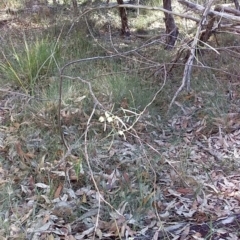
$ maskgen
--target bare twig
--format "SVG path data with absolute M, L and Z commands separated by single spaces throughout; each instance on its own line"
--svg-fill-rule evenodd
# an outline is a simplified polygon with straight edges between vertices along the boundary
M 119 5 L 115 3 L 110 3 L 108 4 L 100 5 L 100 6 L 92 8 L 89 8 L 84 11 L 80 17 L 81 17 L 86 14 L 90 12 L 91 11 L 95 10 L 104 9 L 119 8 L 120 7 L 124 8 L 143 9 L 150 10 L 161 11 L 170 14 L 178 16 L 182 18 L 190 19 L 191 20 L 197 22 L 201 21 L 200 20 L 199 18 L 196 18 L 188 14 L 182 14 L 171 11 L 169 11 L 161 7 L 154 7 L 142 5 L 124 4 Z
M 89 171 L 90 171 L 90 175 L 93 182 L 95 188 L 98 194 L 98 207 L 97 216 L 95 224 L 95 228 L 94 235 L 96 232 L 96 230 L 98 226 L 99 217 L 100 213 L 101 205 L 101 201 L 102 201 L 107 204 L 110 208 L 117 212 L 121 217 L 123 215 L 117 210 L 108 202 L 104 199 L 99 189 L 96 181 L 95 180 L 93 171 L 91 167 L 88 151 L 88 133 L 91 121 L 93 116 L 96 109 L 97 104 L 95 103 L 91 114 L 87 122 L 87 127 L 85 132 L 84 145 L 84 151 L 85 159 L 87 163 Z
M 123 131 L 127 131 L 131 130 L 138 121 L 140 118 L 151 104 L 154 102 L 157 96 L 162 90 L 165 85 L 166 81 L 166 75 L 167 77 L 165 65 L 163 66 L 164 68 L 164 74 L 165 72 L 164 82 L 160 89 L 156 92 L 152 99 L 144 108 L 140 113 L 131 126 L 129 127 L 125 130 Z
M 7 89 L 0 88 L 0 92 L 5 92 L 9 93 L 13 95 L 17 95 L 29 98 L 29 99 L 33 99 L 34 97 L 27 94 L 25 94 L 17 92 L 11 91 Z
M 168 113 L 176 99 L 179 94 L 183 89 L 186 85 L 188 92 L 190 89 L 190 77 L 192 69 L 193 61 L 195 57 L 196 48 L 199 41 L 199 37 L 201 32 L 202 27 L 206 21 L 207 16 L 210 10 L 211 5 L 212 5 L 215 0 L 211 0 L 208 4 L 203 14 L 201 22 L 198 25 L 197 31 L 195 35 L 194 39 L 191 45 L 190 53 L 184 69 L 184 73 L 181 86 L 179 87 L 172 100 L 169 106 L 169 108 Z
M 77 64 L 82 62 L 99 60 L 104 59 L 111 59 L 116 57 L 120 57 L 127 56 L 128 54 L 136 52 L 137 50 L 144 49 L 144 48 L 153 44 L 153 42 L 149 43 L 147 43 L 143 45 L 142 46 L 129 51 L 123 53 L 119 53 L 107 56 L 99 56 L 81 59 L 79 59 L 69 62 L 63 66 L 60 70 L 60 75 L 59 94 L 58 113 L 58 123 L 60 135 L 63 143 L 67 150 L 69 147 L 64 137 L 64 134 L 61 125 L 61 114 L 62 94 L 62 89 L 63 85 L 64 71 L 70 66 L 74 64 Z M 83 82 L 87 84 L 88 84 L 90 92 L 93 98 L 95 103 L 101 108 L 104 109 L 104 108 L 100 102 L 97 99 L 93 93 L 92 90 L 90 82 L 79 77 L 78 79 Z

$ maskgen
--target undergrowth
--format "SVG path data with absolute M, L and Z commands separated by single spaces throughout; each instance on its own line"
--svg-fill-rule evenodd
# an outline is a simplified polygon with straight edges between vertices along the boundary
M 3 53 L 4 60 L 0 62 L 0 70 L 6 79 L 10 79 L 15 84 L 22 88 L 27 94 L 29 92 L 33 95 L 37 85 L 41 87 L 41 81 L 44 81 L 44 77 L 45 78 L 52 75 L 56 66 L 58 65 L 58 61 L 59 55 L 57 43 L 50 43 L 49 40 L 37 40 L 33 43 L 29 43 L 25 38 L 23 41 L 23 47 L 22 45 L 23 50 L 16 48 L 12 43 L 12 47 L 9 49 L 7 49 L 7 53 Z
M 171 58 L 175 51 L 170 54 L 157 44 L 138 50 L 142 54 L 123 55 L 110 59 L 90 59 L 98 56 L 107 56 L 113 52 L 142 46 L 144 42 L 122 44 L 121 42 L 114 45 L 105 38 L 93 39 L 86 35 L 86 28 L 82 31 L 74 29 L 66 36 L 64 32 L 54 37 L 49 33 L 45 36 L 29 38 L 25 37 L 21 42 L 3 46 L 3 53 L 0 65 L 1 74 L 4 78 L 1 84 L 18 86 L 19 96 L 13 98 L 10 94 L 2 99 L 9 109 L 8 122 L 9 132 L 4 135 L 4 142 L 7 153 L 1 161 L 1 171 L 4 163 L 10 174 L 19 174 L 13 185 L 21 184 L 21 190 L 15 192 L 9 187 L 1 189 L 0 198 L 2 204 L 0 210 L 0 223 L 4 229 L 2 234 L 7 236 L 11 235 L 9 228 L 10 220 L 4 220 L 4 215 L 12 208 L 10 196 L 36 198 L 34 205 L 36 211 L 30 214 L 32 219 L 37 219 L 43 205 L 50 210 L 53 199 L 75 195 L 66 190 L 79 190 L 77 198 L 80 202 L 73 220 L 86 212 L 92 207 L 102 207 L 105 211 L 99 219 L 108 223 L 113 220 L 111 231 L 117 231 L 119 226 L 114 224 L 118 219 L 121 213 L 135 230 L 143 228 L 145 223 L 144 216 L 153 214 L 155 210 L 161 215 L 168 204 L 174 206 L 169 212 L 181 205 L 180 201 L 174 205 L 173 197 L 182 194 L 167 192 L 171 187 L 190 192 L 195 200 L 204 197 L 204 184 L 197 178 L 202 176 L 209 181 L 209 172 L 215 167 L 212 158 L 202 159 L 203 152 L 192 148 L 191 144 L 196 138 L 190 134 L 196 130 L 198 139 L 207 139 L 214 131 L 218 131 L 216 120 L 231 111 L 229 101 L 226 97 L 227 82 L 218 83 L 220 74 L 213 69 L 204 68 L 202 63 L 211 61 L 213 54 L 207 51 L 199 57 L 192 73 L 191 84 L 191 92 L 181 91 L 169 115 L 166 114 L 172 97 L 181 84 L 183 65 L 176 66 L 169 72 Z M 62 99 L 59 107 L 60 68 L 67 62 L 86 58 L 90 60 L 68 66 L 62 77 Z M 142 28 L 145 23 L 140 17 L 139 22 L 135 24 L 136 28 Z M 221 56 L 221 63 L 229 62 L 229 56 Z M 95 109 L 96 98 L 104 107 Z M 62 135 L 65 140 L 69 149 L 64 149 Z M 212 61 L 211 66 L 215 69 L 217 64 Z M 16 214 L 22 209 L 16 207 Z M 175 216 L 180 219 L 180 214 Z

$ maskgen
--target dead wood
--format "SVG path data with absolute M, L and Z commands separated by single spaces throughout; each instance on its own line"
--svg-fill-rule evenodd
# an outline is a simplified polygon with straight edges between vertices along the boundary
M 229 20 L 236 21 L 236 22 L 240 22 L 240 17 L 238 16 L 232 15 L 224 12 L 220 12 L 212 10 L 209 10 L 208 15 L 213 16 L 215 16 Z M 190 2 L 186 0 L 178 0 L 178 2 L 190 8 L 194 11 L 202 13 L 205 11 L 205 7 L 201 5 Z
M 231 33 L 240 34 L 240 25 L 228 24 L 224 24 L 226 25 L 221 25 L 221 29 L 217 32 L 219 33 L 224 32 L 228 31 L 227 32 Z
M 214 11 L 221 12 L 223 12 L 233 14 L 236 16 L 240 16 L 240 12 L 239 10 L 228 7 L 226 7 L 223 5 L 216 5 L 214 9 Z

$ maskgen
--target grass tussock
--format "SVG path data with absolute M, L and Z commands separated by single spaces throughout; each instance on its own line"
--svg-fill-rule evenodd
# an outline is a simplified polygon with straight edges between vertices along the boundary
M 33 94 L 36 87 L 36 84 L 41 85 L 43 77 L 51 76 L 56 68 L 59 57 L 58 47 L 57 43 L 53 44 L 46 40 L 37 40 L 33 43 L 29 43 L 25 38 L 24 41 L 23 50 L 15 48 L 12 44 L 12 48 L 8 49 L 7 53 L 3 53 L 4 60 L 0 62 L 0 70 L 6 79 L 10 79 L 14 85 L 21 87 L 25 92 L 29 92 Z

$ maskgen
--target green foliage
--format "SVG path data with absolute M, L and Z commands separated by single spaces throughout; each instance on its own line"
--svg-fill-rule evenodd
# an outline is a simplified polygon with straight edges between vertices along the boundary
M 127 98 L 129 106 L 130 107 L 136 109 L 140 109 L 142 110 L 144 106 L 148 104 L 154 93 L 149 87 L 142 85 L 138 75 L 136 74 L 131 74 L 127 73 L 125 74 L 112 76 L 110 80 L 109 90 L 112 92 L 113 96 L 115 102 L 119 103 L 121 102 L 123 98 Z
M 3 53 L 4 57 L 4 61 L 0 61 L 0 70 L 6 78 L 16 84 L 20 87 L 26 92 L 33 94 L 37 83 L 41 80 L 42 77 L 50 75 L 53 71 L 57 63 L 58 49 L 58 43 L 51 43 L 47 40 L 37 40 L 33 43 L 30 44 L 24 39 L 23 51 L 21 51 L 12 45 L 12 47 L 9 54 L 7 55 Z
M 21 236 L 42 225 L 42 215 L 52 216 L 52 206 L 56 200 L 68 195 L 68 201 L 80 219 L 87 212 L 94 213 L 85 227 L 94 226 L 96 215 L 99 220 L 99 234 L 128 231 L 134 235 L 145 229 L 158 228 L 173 220 L 177 222 L 188 220 L 194 204 L 205 197 L 208 188 L 221 195 L 221 189 L 217 189 L 215 183 L 221 181 L 223 175 L 227 184 L 227 175 L 233 176 L 232 171 L 239 169 L 238 152 L 230 154 L 232 144 L 224 135 L 224 122 L 228 121 L 228 113 L 232 113 L 231 100 L 226 97 L 226 90 L 236 90 L 234 85 L 223 79 L 230 75 L 224 75 L 227 71 L 236 75 L 236 84 L 238 79 L 237 68 L 238 62 L 225 54 L 214 55 L 212 50 L 201 55 L 200 50 L 191 72 L 191 92 L 180 92 L 171 110 L 171 115 L 166 116 L 170 101 L 181 84 L 184 70 L 184 55 L 174 61 L 177 48 L 170 52 L 163 49 L 160 39 L 150 38 L 154 43 L 125 56 L 120 54 L 149 42 L 149 39 L 122 39 L 116 34 L 113 25 L 111 40 L 104 24 L 110 19 L 102 14 L 96 15 L 87 23 L 81 19 L 73 25 L 71 20 L 63 24 L 59 22 L 46 30 L 48 37 L 40 40 L 29 34 L 23 42 L 12 38 L 12 44 L 2 45 L 1 78 L 20 87 L 25 91 L 34 94 L 37 90 L 41 98 L 33 98 L 29 101 L 14 89 L 1 95 L 1 102 L 4 107 L 0 113 L 0 122 L 3 126 L 0 132 L 4 133 L 0 140 L 0 176 L 3 180 L 0 189 L 0 216 L 1 234 L 11 238 L 15 229 L 21 230 L 12 237 L 21 239 L 33 236 Z M 137 32 L 154 37 L 161 32 L 160 17 L 156 12 L 145 11 L 148 17 L 140 15 L 133 25 Z M 81 60 L 67 67 L 62 82 L 62 103 L 59 110 L 59 76 L 56 71 L 58 64 L 61 66 L 75 60 Z M 60 226 L 68 221 L 71 228 L 78 222 L 72 216 L 68 219 L 64 211 L 64 217 L 59 216 L 51 227 Z M 211 150 L 216 143 L 218 153 L 226 148 L 227 158 L 216 162 Z M 221 41 L 231 46 L 239 43 L 235 38 L 225 37 Z M 147 0 L 139 3 L 160 6 L 162 0 Z M 62 131 L 69 149 L 65 150 L 58 130 Z M 104 110 L 96 106 L 93 112 L 94 97 L 104 106 Z M 224 199 L 215 194 L 211 204 L 220 203 Z M 155 93 L 164 87 L 158 96 L 151 102 Z M 56 231 L 47 236 L 43 233 L 42 238 L 53 237 Z M 208 205 L 203 211 L 212 213 Z M 204 146 L 200 148 L 196 141 L 201 141 Z M 51 40 L 59 36 L 57 44 Z M 109 55 L 118 54 L 120 55 L 109 59 Z M 239 106 L 239 95 L 235 106 Z M 233 144 L 237 142 L 231 134 Z M 77 199 L 71 194 L 76 191 Z M 223 117 L 227 119 L 218 124 Z M 147 106 L 147 110 L 139 114 Z M 58 125 L 59 113 L 61 120 Z M 226 147 L 221 144 L 226 141 Z
M 72 37 L 67 38 L 67 41 L 65 45 L 66 49 L 66 51 L 65 52 L 67 57 L 76 58 L 82 58 L 87 56 L 87 54 L 92 53 L 93 47 L 91 41 L 85 37 L 86 33 L 82 32 L 77 32 L 77 31 L 70 36 Z
M 0 200 L 1 204 L 0 205 L 0 222 L 1 228 L 0 233 L 1 237 L 3 233 L 7 233 L 7 235 L 10 231 L 9 225 L 9 221 L 6 221 L 5 217 L 8 209 L 11 207 L 11 200 L 13 196 L 12 195 L 13 192 L 12 187 L 10 184 L 6 184 L 5 186 L 2 184 L 1 183 L 0 190 Z
M 22 7 L 23 3 L 23 1 L 21 0 L 13 0 L 9 1 L 7 0 L 4 0 L 0 1 L 0 7 L 13 8 L 15 8 Z
M 84 174 L 82 162 L 82 158 L 79 158 L 74 165 L 74 169 L 76 173 L 77 181 L 78 181 L 81 174 Z
M 143 1 L 146 2 L 144 4 L 155 6 L 157 6 L 161 5 L 162 7 L 162 0 L 147 0 Z M 140 1 L 141 3 L 141 0 Z

